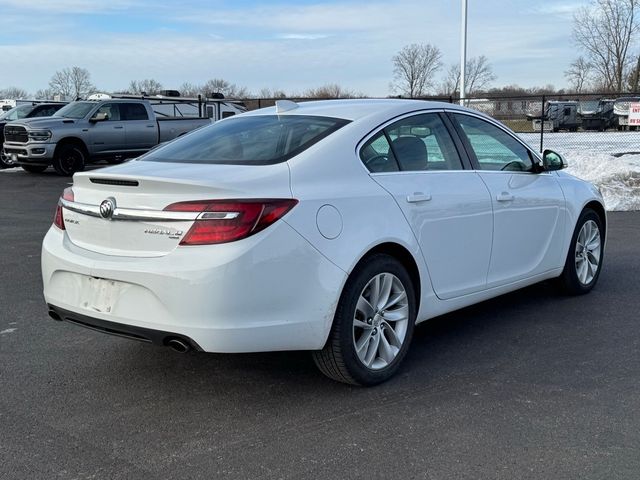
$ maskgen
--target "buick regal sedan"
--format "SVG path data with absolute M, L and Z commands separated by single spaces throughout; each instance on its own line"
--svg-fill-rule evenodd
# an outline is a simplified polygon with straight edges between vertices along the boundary
M 504 126 L 481 113 L 449 104 L 404 100 L 349 100 L 300 103 L 280 100 L 276 106 L 230 118 L 191 133 L 130 162 L 92 172 L 77 173 L 59 201 L 52 226 L 43 242 L 42 263 L 44 293 L 51 317 L 112 334 L 171 347 L 176 351 L 239 352 L 310 350 L 320 371 L 337 381 L 371 386 L 389 378 L 397 371 L 408 350 L 416 323 L 550 278 L 571 294 L 584 294 L 595 286 L 602 267 L 607 219 L 598 189 L 561 171 L 565 164 L 561 156 L 549 150 L 540 156 Z

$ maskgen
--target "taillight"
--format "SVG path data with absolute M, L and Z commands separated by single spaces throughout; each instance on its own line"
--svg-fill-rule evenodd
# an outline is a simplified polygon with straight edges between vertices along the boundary
M 53 220 L 54 225 L 63 230 L 65 230 L 64 220 L 63 215 L 61 202 L 59 201 L 57 205 L 54 217 L 54 222 Z M 68 201 L 74 201 L 74 195 L 73 191 L 71 187 L 68 187 L 64 190 L 61 198 Z
M 175 203 L 166 207 L 164 211 L 199 212 L 200 214 L 190 229 L 181 240 L 180 245 L 203 245 L 225 243 L 242 239 L 250 236 L 268 227 L 282 217 L 299 202 L 294 199 L 258 199 L 254 200 L 226 200 L 192 201 Z

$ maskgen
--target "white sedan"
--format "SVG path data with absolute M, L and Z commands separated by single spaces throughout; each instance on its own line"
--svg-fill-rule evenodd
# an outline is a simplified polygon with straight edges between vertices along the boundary
M 171 347 L 176 351 L 243 352 L 309 349 L 321 371 L 337 381 L 370 386 L 392 377 L 407 353 L 416 323 L 546 279 L 556 278 L 568 293 L 583 294 L 594 288 L 602 267 L 607 218 L 600 193 L 594 186 L 560 171 L 565 165 L 561 156 L 548 150 L 541 157 L 504 126 L 481 113 L 450 104 L 405 100 L 348 100 L 299 103 L 279 101 L 276 106 L 240 115 L 193 132 L 128 163 L 75 175 L 73 185 L 62 194 L 51 229 L 44 239 L 42 257 L 44 293 L 51 317 L 108 333 Z

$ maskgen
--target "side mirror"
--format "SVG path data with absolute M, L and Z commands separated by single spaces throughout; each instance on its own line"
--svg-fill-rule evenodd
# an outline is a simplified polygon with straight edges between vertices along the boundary
M 567 167 L 567 163 L 565 159 L 558 153 L 552 150 L 546 149 L 543 153 L 543 162 L 542 160 L 543 171 L 555 171 L 563 169 Z
M 89 121 L 93 123 L 108 120 L 108 114 L 105 112 L 100 112 L 102 113 L 97 113 L 92 116 L 89 120 Z

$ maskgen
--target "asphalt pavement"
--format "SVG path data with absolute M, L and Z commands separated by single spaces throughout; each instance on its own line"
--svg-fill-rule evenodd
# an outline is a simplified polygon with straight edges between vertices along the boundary
M 604 269 L 596 289 L 584 297 L 562 297 L 550 281 L 430 321 L 418 327 L 409 355 L 397 378 L 368 390 L 335 383 L 321 376 L 305 352 L 228 355 L 193 353 L 182 355 L 166 349 L 113 337 L 49 319 L 43 299 L 39 257 L 41 241 L 51 223 L 57 198 L 69 181 L 50 172 L 37 175 L 19 171 L 0 171 L 0 478 L 5 479 L 430 479 L 640 479 L 640 212 L 611 213 Z

